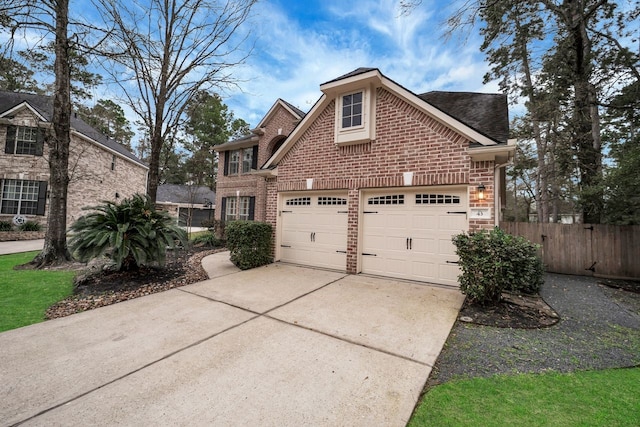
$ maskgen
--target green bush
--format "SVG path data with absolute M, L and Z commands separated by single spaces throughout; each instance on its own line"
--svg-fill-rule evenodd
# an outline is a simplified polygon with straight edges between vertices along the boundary
M 11 231 L 12 229 L 12 223 L 9 221 L 0 221 L 0 231 Z
M 231 261 L 239 268 L 244 270 L 264 265 L 272 262 L 271 251 L 271 246 L 272 226 L 266 223 L 251 221 L 233 221 L 227 223 L 225 227 L 226 239 L 227 246 L 231 253 Z
M 22 231 L 40 231 L 42 230 L 42 226 L 38 222 L 32 221 L 26 221 L 26 222 L 21 225 L 20 224 L 19 230 Z
M 148 196 L 136 194 L 131 198 L 122 200 L 120 204 L 108 201 L 102 202 L 105 204 L 85 209 L 94 211 L 80 218 L 70 227 L 73 235 L 69 241 L 69 247 L 75 257 L 84 262 L 103 255 L 107 256 L 114 262 L 116 270 L 126 270 L 135 269 L 143 265 L 164 264 L 167 249 L 187 244 L 187 234 L 175 224 L 174 219 L 165 211 L 156 211 Z
M 205 232 L 207 233 L 200 234 L 193 239 L 193 243 L 196 244 L 203 245 L 203 246 L 216 248 L 224 246 L 224 241 L 216 236 L 211 232 Z
M 542 261 L 537 252 L 538 246 L 521 237 L 509 235 L 497 227 L 489 232 L 485 230 L 468 234 L 464 233 L 453 237 L 453 241 L 456 247 L 456 252 L 459 256 L 462 273 L 459 277 L 461 291 L 474 303 L 489 305 L 499 302 L 503 291 L 521 292 L 530 294 L 538 292 L 543 282 L 544 269 Z

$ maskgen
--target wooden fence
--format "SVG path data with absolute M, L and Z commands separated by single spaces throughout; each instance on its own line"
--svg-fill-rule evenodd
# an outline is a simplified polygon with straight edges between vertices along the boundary
M 557 273 L 615 278 L 640 279 L 640 226 L 625 226 L 585 224 L 526 223 L 502 222 L 499 227 L 510 234 L 522 236 L 533 242 L 541 245 L 541 252 L 547 271 Z

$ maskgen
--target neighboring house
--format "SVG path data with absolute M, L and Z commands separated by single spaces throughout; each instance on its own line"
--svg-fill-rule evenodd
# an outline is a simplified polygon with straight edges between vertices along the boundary
M 256 174 L 264 178 L 266 197 L 263 208 L 256 202 L 256 210 L 265 208 L 265 220 L 275 226 L 275 260 L 357 273 L 363 273 L 456 286 L 459 272 L 452 236 L 463 231 L 494 227 L 498 223 L 504 200 L 504 168 L 513 156 L 515 145 L 508 142 L 508 112 L 506 96 L 500 94 L 431 92 L 420 95 L 411 92 L 372 68 L 361 68 L 319 86 L 323 95 Z M 225 187 L 226 194 L 233 194 L 233 187 Z
M 157 207 L 167 211 L 178 220 L 178 224 L 182 226 L 202 227 L 214 219 L 216 193 L 206 186 L 168 184 L 158 185 L 156 201 Z
M 266 182 L 264 177 L 256 174 L 256 170 L 260 167 L 279 149 L 286 138 L 304 116 L 303 112 L 282 99 L 278 99 L 258 125 L 249 135 L 218 146 L 214 149 L 219 153 L 219 163 L 216 190 L 216 204 L 219 208 L 216 212 L 216 219 L 221 221 L 236 220 L 249 220 L 266 221 Z
M 45 140 L 51 132 L 53 105 L 53 97 L 0 91 L 0 220 L 12 220 L 15 215 L 22 215 L 27 219 L 46 225 L 48 210 L 49 152 Z M 67 226 L 86 213 L 81 208 L 95 205 L 107 200 L 112 201 L 146 191 L 148 167 L 120 144 L 102 135 L 74 114 L 71 120 L 71 141 L 70 146 Z

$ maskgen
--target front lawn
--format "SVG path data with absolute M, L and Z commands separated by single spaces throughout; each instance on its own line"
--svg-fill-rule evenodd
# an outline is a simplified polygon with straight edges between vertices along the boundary
M 26 263 L 33 259 L 38 252 L 23 253 L 0 256 L 0 332 L 44 321 L 46 308 L 72 294 L 73 288 L 73 278 L 76 272 L 68 271 L 22 270 L 18 271 L 12 270 L 14 266 Z
M 408 425 L 412 427 L 423 426 L 639 426 L 640 420 L 640 368 L 577 372 L 569 374 L 550 373 L 537 375 L 531 374 L 511 376 L 501 375 L 493 377 L 454 381 L 434 387 L 424 396 Z

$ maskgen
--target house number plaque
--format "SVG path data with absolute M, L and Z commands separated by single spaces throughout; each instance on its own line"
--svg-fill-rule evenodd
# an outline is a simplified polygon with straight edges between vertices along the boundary
M 491 217 L 491 209 L 489 208 L 472 208 L 470 211 L 470 219 L 490 219 Z

